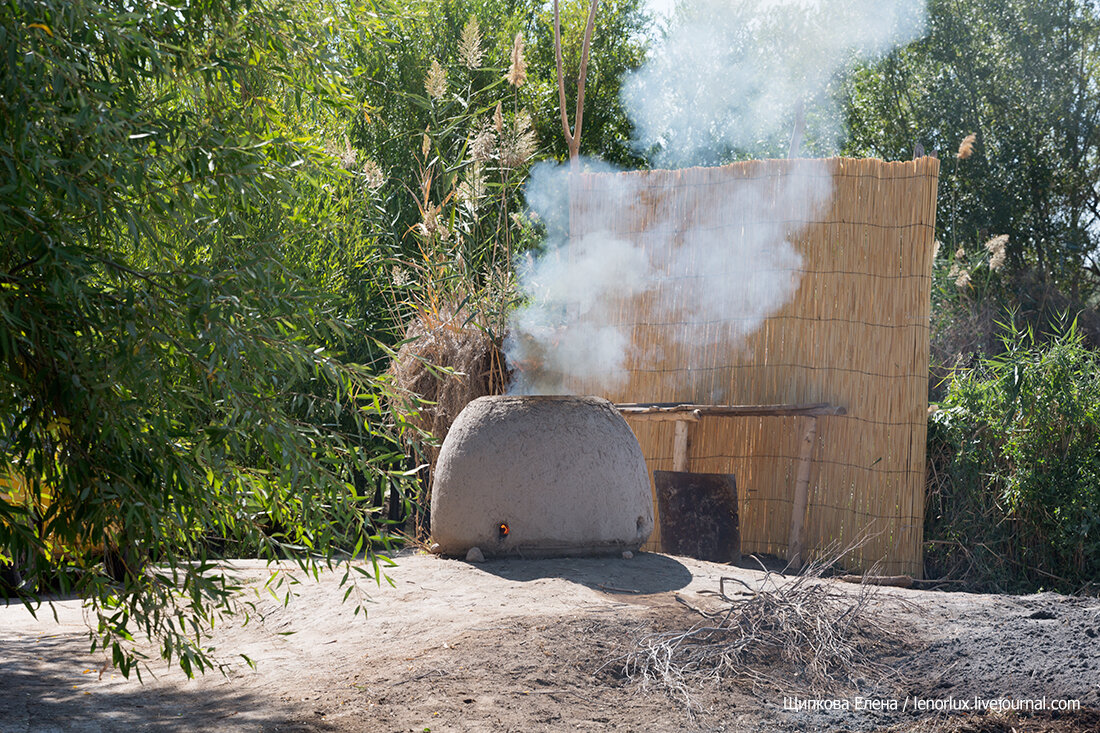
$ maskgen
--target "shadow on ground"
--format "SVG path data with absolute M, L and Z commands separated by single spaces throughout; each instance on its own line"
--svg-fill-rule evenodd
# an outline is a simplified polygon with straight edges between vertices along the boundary
M 550 577 L 559 578 L 600 590 L 615 592 L 627 592 L 646 595 L 678 590 L 688 585 L 693 577 L 689 569 L 674 558 L 659 554 L 640 552 L 630 559 L 615 559 L 611 561 L 606 557 L 577 557 L 530 559 L 493 559 L 477 565 L 483 571 L 512 581 L 523 582 Z
M 231 685 L 166 684 L 144 675 L 146 684 L 125 680 L 111 669 L 100 678 L 84 635 L 74 632 L 50 636 L 0 640 L 0 733 L 114 733 L 121 732 L 164 733 L 188 730 L 225 731 L 231 733 L 247 731 L 329 731 L 322 721 L 302 725 L 303 711 L 232 689 Z

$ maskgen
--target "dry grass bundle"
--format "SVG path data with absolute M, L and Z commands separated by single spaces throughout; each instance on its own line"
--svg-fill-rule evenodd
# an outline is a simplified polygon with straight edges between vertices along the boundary
M 433 469 L 442 442 L 455 418 L 470 401 L 482 396 L 503 393 L 506 381 L 502 355 L 498 344 L 487 331 L 472 321 L 464 308 L 448 308 L 433 312 L 421 311 L 408 326 L 403 343 L 392 360 L 389 370 L 398 389 L 405 397 L 395 408 L 407 417 L 408 421 L 435 440 L 412 439 Z
M 640 638 L 624 662 L 625 677 L 655 684 L 679 697 L 692 709 L 692 688 L 706 679 L 734 679 L 781 689 L 798 689 L 823 694 L 860 686 L 859 679 L 883 679 L 889 670 L 874 660 L 874 651 L 889 641 L 896 641 L 895 634 L 867 612 L 878 589 L 866 582 L 854 589 L 821 578 L 836 561 L 807 566 L 803 575 L 792 577 L 768 573 L 754 587 L 737 578 L 722 577 L 718 595 L 727 606 L 718 611 L 708 611 L 686 604 L 705 619 L 685 631 L 656 632 Z

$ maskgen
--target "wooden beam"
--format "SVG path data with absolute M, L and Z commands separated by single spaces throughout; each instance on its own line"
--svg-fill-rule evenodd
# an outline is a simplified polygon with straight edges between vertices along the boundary
M 697 409 L 693 411 L 671 412 L 666 411 L 660 412 L 645 412 L 623 411 L 623 416 L 627 418 L 652 422 L 667 422 L 665 421 L 692 423 L 693 422 L 700 422 L 701 414 Z
M 642 419 L 678 419 L 673 416 L 685 413 L 693 413 L 699 416 L 812 416 L 846 415 L 845 408 L 825 403 L 767 405 L 708 405 L 669 403 L 624 403 L 615 405 L 624 416 Z
M 790 525 L 788 548 L 788 564 L 794 571 L 801 568 L 803 559 L 802 536 L 802 529 L 808 501 L 808 488 L 812 456 L 817 430 L 817 417 L 811 417 L 804 433 L 800 453 Z
M 838 578 L 841 582 L 881 586 L 886 586 L 904 588 L 911 588 L 914 584 L 914 579 L 908 575 L 885 576 L 863 575 L 843 575 Z

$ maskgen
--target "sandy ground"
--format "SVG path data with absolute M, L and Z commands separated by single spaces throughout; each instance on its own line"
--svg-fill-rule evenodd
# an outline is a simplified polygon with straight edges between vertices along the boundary
M 1100 731 L 1100 601 L 1043 594 L 1024 597 L 882 589 L 871 611 L 902 639 L 878 653 L 891 676 L 831 692 L 854 707 L 857 698 L 896 700 L 900 710 L 789 709 L 791 700 L 817 699 L 797 687 L 710 680 L 693 689 L 694 710 L 659 688 L 624 677 L 618 661 L 646 631 L 687 628 L 701 619 L 676 597 L 696 606 L 712 602 L 722 575 L 758 583 L 761 571 L 648 553 L 633 557 L 490 561 L 478 565 L 405 552 L 388 572 L 395 585 L 361 585 L 370 598 L 365 617 L 343 600 L 339 572 L 295 586 L 296 595 L 286 607 L 269 596 L 256 596 L 264 619 L 219 630 L 217 648 L 227 661 L 244 652 L 256 662 L 255 671 L 242 664 L 227 676 L 214 673 L 189 681 L 177 670 L 155 664 L 143 685 L 108 669 L 100 678 L 76 600 L 56 602 L 57 622 L 45 606 L 36 621 L 21 605 L 0 606 L 0 731 L 356 731 L 648 730 L 809 731 Z M 995 713 L 956 709 L 973 698 L 1079 700 L 1077 712 Z M 256 589 L 273 571 L 262 563 L 239 562 L 233 571 Z M 909 697 L 957 707 L 954 711 L 900 709 Z

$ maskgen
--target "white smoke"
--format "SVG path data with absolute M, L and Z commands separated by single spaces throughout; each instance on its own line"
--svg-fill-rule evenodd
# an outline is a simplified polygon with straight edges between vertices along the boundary
M 597 227 L 572 240 L 570 236 L 570 177 L 568 169 L 548 162 L 534 166 L 527 184 L 527 200 L 532 213 L 547 229 L 541 254 L 519 261 L 516 268 L 519 285 L 529 301 L 513 313 L 505 346 L 510 364 L 518 368 L 513 390 L 521 393 L 550 394 L 568 391 L 565 382 L 572 378 L 605 377 L 604 388 L 615 387 L 625 375 L 621 367 L 630 344 L 629 334 L 608 318 L 610 310 L 623 299 L 649 291 L 654 286 L 654 263 L 641 246 Z M 609 190 L 615 200 L 606 203 L 618 209 L 631 206 L 636 199 L 632 184 L 621 180 Z M 586 161 L 589 171 L 611 175 L 615 169 L 595 161 Z
M 589 213 L 571 222 L 579 209 L 572 201 L 570 167 L 546 163 L 535 166 L 527 185 L 528 205 L 547 230 L 542 251 L 517 264 L 517 277 L 528 302 L 512 314 L 505 350 L 517 370 L 514 390 L 523 393 L 560 393 L 579 379 L 601 392 L 613 391 L 625 381 L 628 356 L 644 362 L 659 358 L 659 354 L 631 354 L 631 336 L 619 308 L 631 297 L 646 296 L 663 323 L 674 324 L 677 354 L 688 367 L 697 366 L 710 345 L 742 341 L 794 296 L 802 258 L 789 238 L 798 223 L 811 221 L 831 199 L 832 180 L 823 161 L 803 160 L 792 163 L 784 177 L 740 181 L 725 187 L 725 200 L 715 201 L 713 187 L 669 189 L 664 196 L 645 195 L 647 228 L 628 239 Z M 874 57 L 918 36 L 924 27 L 924 0 L 690 0 L 681 4 L 666 37 L 646 65 L 625 82 L 623 98 L 638 133 L 635 144 L 662 164 L 676 166 L 718 162 L 746 152 L 773 149 L 791 135 L 791 122 L 800 106 L 813 121 L 830 120 L 828 84 L 858 60 Z M 599 211 L 614 212 L 616 221 L 642 203 L 643 176 L 615 176 L 606 164 L 584 161 L 587 172 L 602 172 Z M 818 141 L 830 136 L 827 123 L 813 131 Z M 751 226 L 738 225 L 740 212 L 751 212 Z
M 822 144 L 837 143 L 842 133 L 829 84 L 858 61 L 877 58 L 896 46 L 919 37 L 926 25 L 924 0 L 690 0 L 681 4 L 665 40 L 644 66 L 624 82 L 623 99 L 636 130 L 636 145 L 662 165 L 670 166 L 716 162 L 732 153 L 767 151 L 785 153 L 797 108 L 802 107 Z
M 719 202 L 697 202 L 694 195 L 687 195 L 688 206 L 677 206 L 683 217 L 662 211 L 667 225 L 686 226 L 682 240 L 652 274 L 651 282 L 657 293 L 658 311 L 680 325 L 677 337 L 698 352 L 716 343 L 740 341 L 757 330 L 763 321 L 790 300 L 797 288 L 801 256 L 787 237 L 790 217 L 817 210 L 826 203 L 831 184 L 826 168 L 819 161 L 797 161 L 788 175 L 776 180 L 738 181 Z M 731 213 L 753 212 L 751 230 L 733 226 Z M 713 327 L 722 323 L 724 332 Z

